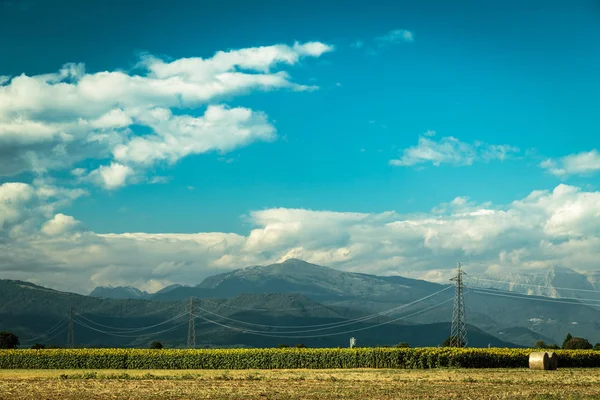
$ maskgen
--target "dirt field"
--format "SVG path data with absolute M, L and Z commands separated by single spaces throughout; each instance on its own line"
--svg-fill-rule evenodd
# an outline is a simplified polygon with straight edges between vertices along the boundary
M 61 370 L 0 370 L 0 399 L 170 399 L 357 399 L 516 399 L 600 399 L 600 369 L 584 370 L 533 371 L 521 369 L 500 370 L 384 370 L 357 369 L 351 370 L 292 370 L 192 371 L 156 370 L 150 371 L 101 370 L 95 371 Z

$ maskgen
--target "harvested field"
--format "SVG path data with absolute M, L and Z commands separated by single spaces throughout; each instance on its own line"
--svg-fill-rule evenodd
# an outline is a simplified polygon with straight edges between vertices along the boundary
M 120 399 L 360 399 L 447 399 L 451 398 L 480 399 L 600 399 L 600 369 L 563 369 L 556 371 L 533 371 L 525 369 L 440 369 L 426 370 L 349 369 L 345 370 L 201 370 L 96 370 L 0 370 L 0 399 Z

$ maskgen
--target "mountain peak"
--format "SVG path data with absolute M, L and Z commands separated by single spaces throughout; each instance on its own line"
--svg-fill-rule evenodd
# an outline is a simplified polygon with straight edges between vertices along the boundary
M 132 286 L 119 286 L 115 287 L 111 286 L 99 286 L 94 289 L 90 294 L 90 296 L 95 297 L 99 297 L 117 299 L 139 299 L 146 298 L 150 295 L 148 293 L 137 288 Z
M 309 263 L 303 260 L 295 258 L 289 258 L 278 264 L 309 264 Z

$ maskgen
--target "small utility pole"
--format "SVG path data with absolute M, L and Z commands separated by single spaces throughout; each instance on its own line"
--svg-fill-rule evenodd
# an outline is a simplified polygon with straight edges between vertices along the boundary
M 73 315 L 73 308 L 72 305 L 69 309 L 69 323 L 68 330 L 67 347 L 70 348 L 74 348 L 75 346 L 74 332 Z
M 187 345 L 188 348 L 195 348 L 196 346 L 196 338 L 195 325 L 194 308 L 193 299 L 191 296 L 189 300 L 189 305 L 188 309 L 189 313 L 188 332 Z
M 457 275 L 453 278 L 449 280 L 456 282 L 455 289 L 453 312 L 450 342 L 450 347 L 467 347 L 467 329 L 465 309 L 463 276 L 465 273 L 461 268 L 461 264 L 458 262 Z

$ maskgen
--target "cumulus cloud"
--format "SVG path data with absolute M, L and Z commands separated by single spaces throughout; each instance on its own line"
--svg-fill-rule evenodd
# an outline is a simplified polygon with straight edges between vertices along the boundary
M 435 131 L 427 131 L 424 135 L 420 137 L 416 146 L 410 147 L 403 150 L 400 158 L 390 160 L 389 164 L 393 166 L 411 166 L 430 163 L 436 166 L 443 164 L 448 164 L 460 166 L 471 165 L 476 161 L 503 160 L 512 153 L 516 153 L 520 150 L 516 147 L 505 145 L 491 145 L 478 141 L 472 144 L 463 142 L 451 136 L 442 138 L 437 141 L 431 138 L 435 135 Z
M 41 232 L 47 235 L 52 236 L 63 234 L 70 232 L 77 229 L 82 223 L 71 216 L 60 213 L 58 213 L 50 220 L 43 224 L 41 228 Z
M 69 205 L 78 198 L 88 193 L 81 189 L 73 189 L 55 186 L 42 180 L 37 180 L 30 184 L 15 182 L 9 182 L 0 185 L 0 242 L 5 241 L 9 238 L 15 239 L 29 236 L 32 231 L 36 231 L 41 220 L 48 218 L 58 210 Z
M 4 222 L 4 239 L 0 241 L 0 254 L 10 255 L 10 259 L 0 257 L 0 268 L 4 276 L 17 279 L 36 279 L 38 283 L 68 290 L 87 291 L 98 285 L 115 284 L 131 284 L 144 288 L 177 283 L 197 283 L 207 276 L 224 270 L 297 258 L 349 271 L 406 276 L 444 281 L 451 275 L 457 260 L 484 264 L 480 272 L 495 264 L 501 272 L 505 266 L 530 270 L 560 265 L 582 271 L 596 271 L 600 247 L 600 193 L 562 184 L 550 191 L 534 191 L 525 197 L 504 205 L 474 202 L 466 197 L 458 197 L 423 214 L 403 215 L 393 211 L 381 213 L 360 213 L 278 208 L 251 212 L 246 218 L 254 227 L 246 234 L 210 232 L 192 234 L 156 233 L 99 234 L 81 229 L 81 224 L 68 216 L 56 213 L 56 200 L 74 198 L 77 194 L 41 186 L 6 184 L 0 187 L 1 207 L 17 203 L 32 211 L 13 214 L 2 212 L 1 216 L 12 215 L 9 222 Z M 55 205 L 45 209 L 44 199 Z
M 14 222 L 19 219 L 27 202 L 31 200 L 35 193 L 33 189 L 30 185 L 23 183 L 7 183 L 0 185 L 0 231 L 8 224 Z
M 269 141 L 275 139 L 275 128 L 269 123 L 266 114 L 239 107 L 231 109 L 223 106 L 209 106 L 203 116 L 197 118 L 189 116 L 174 116 L 168 109 L 153 109 L 138 116 L 138 121 L 153 129 L 154 134 L 141 137 L 134 137 L 128 143 L 117 145 L 113 151 L 115 159 L 120 162 L 147 165 L 163 159 L 172 163 L 190 154 L 198 154 L 215 150 L 223 153 L 248 144 L 255 141 Z
M 212 58 L 192 57 L 166 61 L 151 55 L 143 55 L 133 72 L 109 71 L 87 73 L 83 64 L 65 64 L 58 72 L 31 76 L 2 77 L 0 85 L 0 176 L 11 176 L 27 171 L 43 172 L 51 170 L 77 167 L 78 162 L 88 159 L 104 160 L 119 155 L 109 165 L 97 170 L 100 178 L 93 181 L 107 184 L 107 188 L 114 188 L 128 182 L 126 178 L 136 172 L 127 162 L 141 164 L 163 159 L 172 162 L 183 156 L 215 150 L 226 152 L 259 140 L 271 140 L 276 133 L 263 113 L 243 108 L 229 108 L 218 104 L 229 98 L 258 90 L 290 89 L 296 91 L 314 90 L 318 87 L 294 83 L 288 72 L 278 67 L 293 65 L 308 57 L 318 57 L 333 50 L 332 46 L 318 42 L 286 44 L 217 52 Z M 199 118 L 180 111 L 206 106 L 208 110 Z M 144 126 L 154 133 L 149 136 L 139 136 L 134 126 Z
M 134 171 L 130 167 L 113 161 L 109 166 L 102 166 L 90 173 L 89 177 L 100 185 L 101 185 L 110 190 L 124 186 L 129 178 L 133 175 Z
M 591 150 L 591 151 L 568 155 L 558 159 L 547 159 L 539 165 L 555 176 L 564 177 L 571 175 L 590 175 L 599 171 L 600 171 L 600 153 L 595 149 Z

